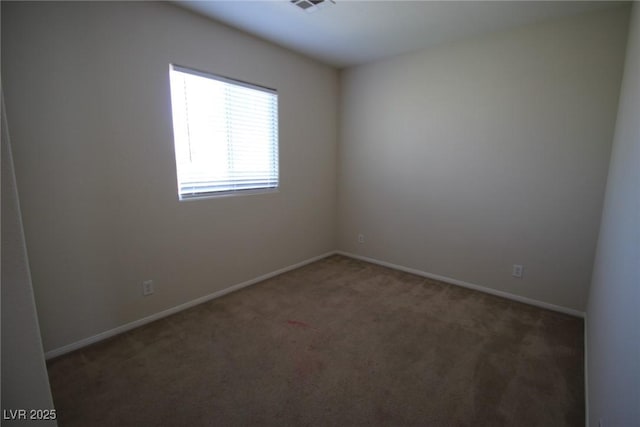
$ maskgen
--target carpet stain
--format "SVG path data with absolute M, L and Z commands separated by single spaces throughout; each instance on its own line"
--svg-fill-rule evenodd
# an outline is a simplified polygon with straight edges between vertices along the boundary
M 319 360 L 308 354 L 299 354 L 296 358 L 294 363 L 295 367 L 295 372 L 297 377 L 300 381 L 305 382 L 309 381 L 315 374 L 320 372 L 324 370 L 325 366 L 324 362 L 321 360 Z
M 308 328 L 315 329 L 312 326 L 304 322 L 296 320 L 287 320 L 287 322 L 289 325 L 305 329 L 310 329 Z

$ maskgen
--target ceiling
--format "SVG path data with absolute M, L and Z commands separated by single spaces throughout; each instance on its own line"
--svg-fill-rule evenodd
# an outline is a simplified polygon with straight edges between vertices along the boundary
M 260 1 L 237 0 L 233 1 L 175 1 L 178 5 L 226 24 L 339 68 L 356 65 L 407 52 L 423 49 L 433 45 L 538 22 L 615 6 L 621 3 L 612 1 L 379 1 L 334 0 L 337 2 L 313 13 L 307 13 L 286 0 Z

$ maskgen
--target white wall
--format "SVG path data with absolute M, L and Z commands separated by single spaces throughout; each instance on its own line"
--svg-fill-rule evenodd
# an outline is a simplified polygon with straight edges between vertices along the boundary
M 602 420 L 602 427 L 640 426 L 640 6 L 636 3 L 633 8 L 621 94 L 597 252 L 587 314 L 587 356 L 589 425 L 598 427 L 598 421 Z
M 2 3 L 2 69 L 9 122 L 12 127 L 16 175 L 45 350 L 51 350 L 334 249 L 336 204 L 337 72 L 331 68 L 166 3 L 136 2 Z M 281 189 L 278 193 L 178 202 L 172 137 L 168 67 L 171 62 L 278 89 L 279 96 Z M 141 297 L 141 281 L 153 278 L 157 290 L 152 297 Z
M 1 283 L 1 345 L 2 349 L 1 362 L 1 403 L 3 420 L 1 425 L 26 425 L 28 421 L 11 419 L 11 410 L 27 409 L 31 408 L 36 409 L 50 410 L 54 408 L 48 380 L 29 270 L 28 261 L 20 212 L 20 206 L 15 181 L 14 170 L 9 139 L 9 131 L 5 118 L 4 102 L 2 102 L 1 133 L 2 186 L 1 233 Z M 57 425 L 56 421 L 38 421 L 44 425 Z
M 341 250 L 580 311 L 584 310 L 594 255 L 623 64 L 628 12 L 626 7 L 522 28 L 392 58 L 345 70 L 341 80 L 341 137 L 339 149 L 339 246 Z M 511 265 L 525 265 L 524 279 L 511 278 Z M 358 232 L 365 234 L 365 244 L 357 243 Z

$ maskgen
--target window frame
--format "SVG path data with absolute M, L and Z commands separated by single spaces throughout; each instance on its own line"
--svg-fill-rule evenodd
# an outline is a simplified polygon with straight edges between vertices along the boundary
M 252 83 L 197 69 L 180 65 L 175 63 L 170 63 L 169 71 L 169 81 L 171 114 L 174 160 L 176 167 L 176 176 L 178 199 L 180 201 L 191 201 L 205 199 L 225 197 L 244 196 L 273 193 L 279 192 L 280 186 L 280 147 L 279 122 L 280 112 L 279 95 L 276 89 L 261 85 Z M 276 107 L 275 110 L 275 119 L 276 123 L 274 148 L 276 152 L 275 159 L 276 170 L 275 179 L 276 186 L 268 186 L 255 188 L 224 190 L 206 191 L 183 194 L 179 171 L 178 158 L 178 151 L 176 143 L 176 129 L 174 117 L 174 106 L 173 91 L 171 75 L 172 71 L 175 71 L 200 77 L 235 86 L 247 88 L 252 90 L 261 91 L 275 96 Z

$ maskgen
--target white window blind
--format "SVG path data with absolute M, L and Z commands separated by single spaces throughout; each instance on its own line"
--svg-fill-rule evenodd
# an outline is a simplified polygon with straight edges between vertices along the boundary
M 183 199 L 215 194 L 250 190 L 273 189 L 278 187 L 278 100 L 277 91 L 172 65 L 170 74 L 174 136 L 179 198 Z

